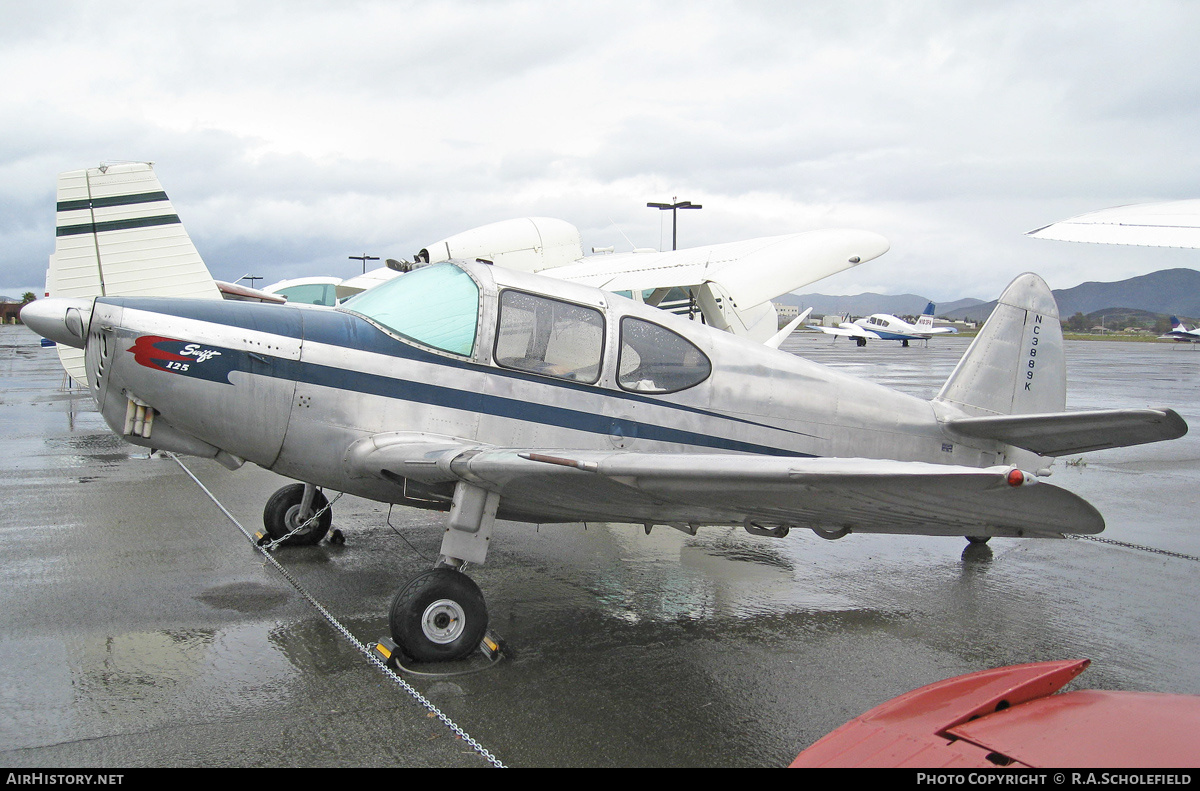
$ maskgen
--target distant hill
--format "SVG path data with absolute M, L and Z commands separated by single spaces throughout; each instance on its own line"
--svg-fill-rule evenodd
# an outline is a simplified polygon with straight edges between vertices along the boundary
M 980 305 L 987 304 L 982 300 L 971 298 L 966 298 L 952 302 L 935 305 L 935 310 L 938 316 L 948 315 L 952 312 L 971 308 Z
M 1122 308 L 1162 315 L 1200 316 L 1200 270 L 1177 268 L 1160 271 L 1115 282 L 1087 282 L 1073 288 L 1056 290 L 1052 292 L 1058 304 L 1060 316 L 1065 319 L 1078 312 L 1088 315 L 1101 311 Z M 993 301 L 944 314 L 950 317 L 976 321 L 986 319 L 995 305 Z
M 1158 321 L 1164 321 L 1163 329 L 1164 333 L 1168 328 L 1160 313 L 1136 309 L 1109 308 L 1083 315 L 1084 328 L 1100 327 L 1110 330 L 1119 331 L 1129 327 L 1153 328 Z M 1071 316 L 1062 316 L 1065 321 Z

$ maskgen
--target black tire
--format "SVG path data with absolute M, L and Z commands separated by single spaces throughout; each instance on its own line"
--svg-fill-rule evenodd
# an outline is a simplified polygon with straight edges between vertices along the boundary
M 263 515 L 264 527 L 272 539 L 276 540 L 288 534 L 304 520 L 298 520 L 299 507 L 303 499 L 305 484 L 295 483 L 284 487 L 275 492 L 267 502 Z M 306 546 L 318 544 L 327 533 L 332 523 L 332 509 L 327 509 L 312 525 L 283 542 L 282 546 Z M 319 490 L 314 495 L 312 506 L 313 511 L 318 511 L 324 508 L 329 502 Z
M 991 536 L 965 536 L 966 540 L 972 544 L 985 544 L 989 542 Z
M 474 581 L 462 573 L 446 568 L 438 568 L 423 573 L 410 580 L 394 598 L 389 617 L 389 625 L 393 639 L 409 657 L 420 662 L 452 661 L 463 658 L 477 648 L 487 629 L 488 615 L 483 595 Z

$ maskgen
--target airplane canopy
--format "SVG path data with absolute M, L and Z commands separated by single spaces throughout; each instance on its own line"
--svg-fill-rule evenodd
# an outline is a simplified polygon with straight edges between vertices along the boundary
M 473 353 L 479 307 L 479 287 L 467 272 L 455 265 L 441 264 L 422 268 L 393 279 L 358 295 L 343 303 L 343 308 L 366 318 L 400 335 L 431 347 L 462 355 L 469 355 Z

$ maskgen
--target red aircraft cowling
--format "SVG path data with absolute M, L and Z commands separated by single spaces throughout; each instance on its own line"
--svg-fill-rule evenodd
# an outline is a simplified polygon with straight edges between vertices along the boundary
M 1088 668 L 1090 659 L 1033 663 L 986 670 L 951 678 L 913 690 L 876 707 L 835 730 L 798 755 L 790 767 L 995 768 L 1089 767 L 1150 768 L 1200 766 L 1200 696 L 1086 690 L 1054 694 Z

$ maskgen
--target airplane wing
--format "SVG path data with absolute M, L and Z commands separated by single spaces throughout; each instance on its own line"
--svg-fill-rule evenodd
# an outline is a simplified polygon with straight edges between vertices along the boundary
M 810 328 L 819 330 L 824 333 L 837 336 L 876 339 L 877 340 L 881 338 L 878 334 L 854 324 L 843 324 L 837 327 L 827 327 L 819 325 L 808 325 Z
M 1098 533 L 1104 529 L 1103 519 L 1090 504 L 1073 494 L 1003 466 L 985 469 L 885 460 L 642 452 L 471 448 L 463 445 L 422 445 L 376 437 L 358 441 L 346 456 L 355 477 L 369 476 L 399 484 L 410 477 L 433 485 L 464 481 L 500 494 L 499 517 L 544 522 L 603 521 L 681 526 L 736 524 L 764 528 L 783 526 L 810 528 L 839 536 L 849 532 L 942 535 L 980 535 L 1058 537 L 1067 533 Z
M 1085 214 L 1030 231 L 1026 235 L 1036 238 L 1080 242 L 1187 248 L 1200 248 L 1200 199 L 1192 199 L 1114 207 Z
M 1170 409 L 1117 409 L 1026 415 L 1007 415 L 948 419 L 945 426 L 955 432 L 974 438 L 996 440 L 1029 450 L 1044 456 L 1056 456 L 1177 438 L 1187 433 L 1187 425 L 1177 413 Z
M 746 308 L 762 303 L 879 256 L 889 249 L 887 239 L 873 232 L 847 229 L 826 229 L 788 235 L 762 238 L 668 252 L 628 253 L 588 257 L 575 264 L 542 270 L 540 274 L 614 291 L 641 291 L 653 289 L 694 286 L 712 282 L 722 287 L 737 305 Z

